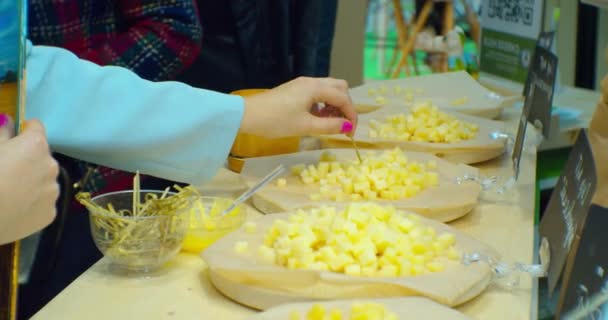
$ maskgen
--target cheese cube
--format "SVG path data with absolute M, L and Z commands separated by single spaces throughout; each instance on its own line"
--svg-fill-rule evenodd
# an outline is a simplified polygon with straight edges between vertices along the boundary
M 256 228 L 257 228 L 256 224 L 253 222 L 248 222 L 244 224 L 244 228 L 246 232 L 247 233 L 252 234 L 256 232 Z
M 235 252 L 241 254 L 246 252 L 248 248 L 248 242 L 244 241 L 239 241 L 235 243 L 234 248 Z
M 279 187 L 284 187 L 288 184 L 287 183 L 286 179 L 282 178 L 278 178 L 280 179 L 277 179 L 276 185 Z
M 357 264 L 349 264 L 351 265 L 347 265 L 344 269 L 344 273 L 348 275 L 355 276 L 360 276 L 361 274 L 361 266 Z

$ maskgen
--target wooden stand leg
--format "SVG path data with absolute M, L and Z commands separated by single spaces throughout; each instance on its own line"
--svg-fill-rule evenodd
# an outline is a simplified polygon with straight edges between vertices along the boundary
M 397 48 L 393 51 L 393 55 L 390 62 L 389 67 L 387 70 L 387 76 L 389 76 L 394 68 L 397 61 L 398 53 L 400 51 L 405 54 L 403 51 L 407 36 L 408 36 L 408 28 L 407 24 L 403 15 L 403 9 L 400 0 L 393 0 L 393 4 L 395 15 L 395 20 L 397 28 L 398 36 L 398 44 Z
M 444 20 L 443 27 L 443 35 L 446 36 L 454 27 L 454 13 L 453 2 L 448 0 L 445 4 Z M 447 73 L 448 69 L 448 54 L 446 53 L 443 57 L 442 66 L 442 71 Z
M 19 247 L 19 242 L 12 243 L 0 246 L 0 320 L 16 320 L 17 310 L 18 271 Z
M 402 50 L 403 53 L 397 67 L 392 74 L 392 78 L 397 78 L 399 75 L 401 70 L 407 63 L 408 56 L 412 49 L 414 45 L 417 36 L 424 26 L 433 7 L 433 0 L 427 0 L 424 5 L 420 14 L 414 26 L 412 33 L 408 39 Z

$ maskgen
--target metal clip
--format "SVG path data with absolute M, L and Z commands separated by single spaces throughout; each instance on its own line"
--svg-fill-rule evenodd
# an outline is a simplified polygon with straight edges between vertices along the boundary
M 547 272 L 546 266 L 539 264 L 525 264 L 517 262 L 512 264 L 502 262 L 492 257 L 476 252 L 463 255 L 462 262 L 465 266 L 474 263 L 485 263 L 489 265 L 493 271 L 495 280 L 506 280 L 505 285 L 508 287 L 513 289 L 518 287 L 520 283 L 520 278 L 521 274 L 527 274 L 534 278 L 541 278 L 546 276 Z

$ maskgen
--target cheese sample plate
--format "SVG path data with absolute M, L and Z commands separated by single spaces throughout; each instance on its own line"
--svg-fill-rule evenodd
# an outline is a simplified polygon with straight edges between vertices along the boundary
M 358 303 L 372 303 L 384 306 L 386 310 L 396 315 L 398 320 L 442 319 L 440 320 L 470 320 L 471 318 L 453 309 L 449 308 L 425 298 L 419 297 L 409 297 L 405 298 L 397 298 L 354 300 L 344 300 L 328 301 L 320 303 L 328 311 L 336 309 L 341 311 L 345 319 L 350 319 L 352 305 Z M 312 308 L 315 303 L 307 302 L 301 302 L 277 306 L 248 318 L 248 320 L 290 320 L 289 315 L 295 311 L 304 319 L 308 311 Z
M 350 90 L 351 97 L 355 104 L 402 108 L 410 105 L 414 102 L 429 101 L 444 109 L 491 119 L 495 119 L 500 117 L 504 108 L 521 99 L 517 96 L 506 97 L 489 90 L 474 79 L 466 71 L 443 73 L 367 83 Z
M 443 271 L 415 276 L 399 277 L 370 277 L 350 276 L 334 272 L 297 269 L 291 269 L 266 262 L 257 253 L 257 248 L 263 244 L 266 233 L 277 219 L 289 219 L 289 213 L 276 214 L 261 216 L 253 220 L 256 224 L 256 233 L 246 233 L 245 226 L 229 234 L 209 247 L 201 254 L 208 266 L 211 281 L 218 290 L 230 298 L 244 305 L 258 309 L 265 309 L 286 303 L 322 300 L 376 298 L 423 296 L 447 306 L 456 306 L 471 300 L 485 290 L 492 278 L 492 269 L 485 263 L 462 264 L 457 261 L 450 261 Z M 463 253 L 477 252 L 498 259 L 498 254 L 478 240 L 445 224 L 420 216 L 420 222 L 425 226 L 434 228 L 437 234 L 448 232 L 454 234 L 456 251 Z M 248 252 L 238 254 L 234 249 L 238 242 L 248 242 Z
M 467 214 L 476 206 L 481 189 L 478 183 L 467 181 L 457 184 L 457 178 L 467 175 L 478 175 L 478 169 L 462 164 L 455 164 L 436 157 L 430 154 L 415 152 L 404 152 L 410 161 L 426 162 L 432 160 L 437 163 L 437 171 L 439 175 L 439 186 L 429 187 L 412 197 L 398 200 L 375 200 L 380 203 L 393 205 L 399 209 L 411 211 L 433 219 L 446 222 L 454 220 Z M 304 184 L 299 177 L 289 171 L 282 177 L 287 181 L 286 186 L 279 186 L 273 183 L 258 191 L 253 197 L 253 204 L 256 208 L 264 213 L 275 213 L 316 206 L 323 204 L 349 203 L 347 201 L 343 202 L 327 201 L 312 201 L 310 195 L 319 192 L 320 187 L 318 183 L 310 185 Z M 338 162 L 356 160 L 356 155 L 354 149 L 331 149 L 300 152 L 298 153 L 246 159 L 245 163 L 241 172 L 247 184 L 251 187 L 267 174 L 280 164 L 290 167 L 300 164 L 317 164 L 323 153 L 329 153 L 335 156 Z M 362 155 L 365 156 L 367 150 L 361 150 Z
M 504 123 L 463 114 L 440 110 L 445 113 L 452 116 L 461 121 L 477 125 L 479 129 L 474 139 L 449 143 L 402 141 L 378 137 L 374 138 L 370 137 L 370 124 L 372 120 L 382 122 L 389 116 L 408 114 L 410 109 L 396 110 L 392 108 L 383 108 L 378 110 L 359 116 L 358 125 L 354 138 L 360 148 L 381 149 L 386 149 L 398 147 L 406 151 L 426 152 L 453 162 L 471 164 L 486 161 L 498 157 L 505 152 L 507 139 L 501 138 L 496 138 L 493 133 L 505 131 Z M 320 136 L 321 146 L 325 148 L 352 148 L 352 142 L 350 138 L 342 134 Z

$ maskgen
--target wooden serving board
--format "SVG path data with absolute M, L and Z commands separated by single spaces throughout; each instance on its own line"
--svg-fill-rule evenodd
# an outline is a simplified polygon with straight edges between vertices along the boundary
M 265 262 L 257 255 L 257 249 L 262 243 L 265 235 L 276 219 L 288 219 L 289 213 L 262 216 L 254 220 L 257 225 L 257 232 L 250 234 L 241 228 L 219 240 L 201 254 L 209 267 L 211 281 L 223 294 L 240 303 L 258 309 L 264 309 L 285 303 L 318 300 L 400 297 L 409 296 L 424 296 L 447 306 L 456 306 L 468 301 L 483 292 L 492 278 L 492 271 L 486 263 L 474 263 L 466 266 L 458 262 L 452 261 L 447 262 L 445 271 L 417 276 L 388 278 L 372 277 L 356 277 L 330 272 L 307 270 L 293 270 Z M 498 254 L 478 240 L 443 223 L 421 217 L 421 223 L 434 228 L 438 234 L 446 232 L 454 233 L 456 240 L 455 248 L 462 253 L 478 252 L 499 259 Z M 246 241 L 250 247 L 247 252 L 239 254 L 234 251 L 234 244 L 240 241 Z
M 479 125 L 479 131 L 474 139 L 452 143 L 438 143 L 405 141 L 389 140 L 381 138 L 369 138 L 370 120 L 383 121 L 389 116 L 409 113 L 409 109 L 398 110 L 386 107 L 375 111 L 359 116 L 358 127 L 354 137 L 360 148 L 383 149 L 399 147 L 403 150 L 431 153 L 441 158 L 454 162 L 471 164 L 486 161 L 497 157 L 503 154 L 506 148 L 506 139 L 492 139 L 491 132 L 505 132 L 504 123 L 477 117 L 441 110 L 463 121 Z M 322 148 L 352 148 L 352 143 L 349 137 L 342 134 L 320 136 Z
M 405 152 L 408 159 L 413 161 L 426 162 L 434 159 L 437 163 L 437 171 L 439 175 L 439 185 L 425 189 L 415 196 L 410 198 L 398 200 L 376 200 L 380 203 L 392 205 L 400 209 L 414 212 L 439 221 L 452 221 L 465 215 L 473 209 L 477 203 L 481 188 L 477 183 L 469 181 L 457 184 L 456 179 L 467 174 L 478 175 L 478 169 L 462 164 L 455 164 L 425 153 L 413 152 Z M 333 201 L 310 201 L 310 194 L 319 193 L 319 184 L 307 185 L 288 170 L 283 176 L 287 181 L 287 186 L 279 187 L 274 184 L 270 184 L 253 196 L 253 204 L 256 208 L 264 213 L 272 213 L 290 211 L 299 208 L 304 208 L 326 204 L 345 204 L 349 202 L 338 203 Z M 247 159 L 241 173 L 250 187 L 279 165 L 282 164 L 289 168 L 298 164 L 317 164 L 323 152 L 329 152 L 336 156 L 337 161 L 348 161 L 357 159 L 353 149 L 332 149 L 309 151 L 289 154 Z M 362 155 L 365 156 L 366 150 L 361 150 Z
M 495 120 L 500 117 L 505 107 L 511 105 L 522 98 L 517 96 L 502 96 L 484 87 L 467 73 L 463 71 L 459 71 L 398 79 L 373 82 L 368 83 L 350 90 L 351 97 L 355 104 L 377 106 L 376 95 L 369 95 L 369 88 L 378 92 L 384 88 L 387 92 L 376 94 L 385 98 L 386 102 L 385 107 L 397 107 L 402 108 L 406 106 L 405 99 L 407 90 L 413 90 L 414 101 L 430 101 L 444 109 Z M 394 89 L 397 87 L 401 88 L 398 92 Z
M 345 319 L 349 319 L 351 310 L 353 303 L 376 303 L 384 305 L 387 310 L 397 315 L 399 320 L 441 319 L 442 320 L 468 320 L 472 319 L 455 310 L 449 308 L 425 298 L 419 297 L 409 297 L 405 298 L 392 298 L 380 299 L 358 300 L 341 300 L 322 302 L 328 313 L 331 309 L 339 309 L 342 313 Z M 307 302 L 295 303 L 278 306 L 252 316 L 247 320 L 288 320 L 291 312 L 296 310 L 303 318 L 314 303 Z

